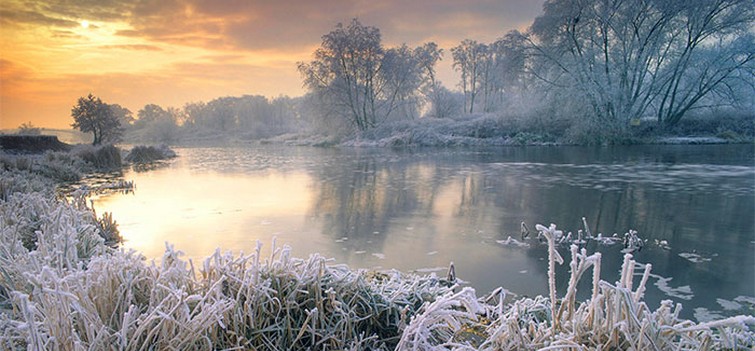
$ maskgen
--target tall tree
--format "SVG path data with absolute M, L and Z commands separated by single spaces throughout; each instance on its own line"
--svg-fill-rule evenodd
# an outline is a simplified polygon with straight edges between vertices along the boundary
M 178 118 L 181 114 L 180 110 L 173 108 L 164 109 L 160 106 L 155 104 L 147 104 L 137 113 L 138 119 L 134 124 L 136 129 L 142 130 L 143 137 L 151 141 L 156 142 L 169 143 L 175 141 L 178 137 L 178 127 L 177 122 Z
M 314 52 L 314 60 L 308 63 L 299 62 L 298 68 L 304 79 L 304 83 L 317 98 L 333 108 L 332 112 L 352 123 L 356 129 L 362 131 L 373 127 L 390 116 L 405 103 L 414 101 L 414 96 L 419 93 L 420 77 L 421 73 L 412 51 L 406 46 L 386 50 L 382 45 L 380 30 L 375 27 L 362 25 L 356 18 L 349 25 L 338 24 L 334 30 L 323 36 L 322 46 Z
M 138 118 L 134 123 L 138 128 L 143 128 L 155 121 L 171 118 L 170 114 L 164 109 L 160 106 L 155 104 L 147 104 L 141 109 L 136 113 Z
M 90 93 L 87 97 L 81 97 L 73 108 L 71 114 L 74 119 L 72 127 L 86 133 L 91 132 L 94 134 L 93 145 L 98 145 L 104 142 L 116 142 L 120 140 L 123 132 L 119 120 L 111 107 Z
M 486 44 L 479 43 L 475 40 L 465 39 L 457 46 L 451 49 L 454 62 L 452 67 L 461 73 L 461 81 L 460 85 L 465 97 L 465 111 L 469 113 L 474 113 L 475 104 L 477 96 L 482 90 L 481 82 L 485 79 L 484 74 L 490 71 L 485 69 L 487 52 L 488 48 Z
M 440 118 L 448 116 L 451 112 L 450 93 L 437 78 L 435 66 L 442 58 L 443 50 L 439 48 L 436 43 L 430 42 L 414 49 L 414 56 L 418 63 L 422 79 L 420 89 L 425 99 L 430 105 L 429 111 L 428 115 Z
M 532 51 L 540 62 L 531 65 L 540 69 L 536 74 L 559 89 L 566 89 L 575 100 L 585 100 L 591 107 L 597 120 L 621 126 L 633 119 L 652 114 L 665 126 L 672 126 L 706 97 L 718 90 L 728 88 L 732 79 L 740 79 L 742 70 L 752 72 L 754 60 L 751 26 L 755 18 L 752 0 L 700 0 L 678 1 L 621 0 L 548 0 L 544 6 L 544 14 L 536 19 L 530 29 L 529 36 Z

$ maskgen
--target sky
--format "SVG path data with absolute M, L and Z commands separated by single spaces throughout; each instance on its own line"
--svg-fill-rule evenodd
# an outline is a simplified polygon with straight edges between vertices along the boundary
M 207 101 L 224 96 L 259 95 L 274 97 L 281 95 L 302 96 L 305 92 L 295 63 L 310 60 L 323 35 L 334 29 L 337 23 L 347 23 L 356 17 L 363 24 L 380 28 L 385 47 L 393 47 L 404 43 L 414 47 L 433 40 L 445 51 L 439 70 L 439 77 L 449 88 L 455 88 L 458 78 L 451 66 L 450 49 L 466 38 L 490 43 L 512 29 L 525 29 L 541 11 L 543 1 L 537 0 L 249 0 L 48 0 L 42 1 L 2 0 L 0 11 L 0 129 L 11 129 L 29 121 L 36 127 L 69 128 L 72 121 L 70 113 L 78 98 L 92 93 L 107 103 L 118 104 L 131 110 L 134 114 L 146 104 L 153 103 L 166 107 L 180 107 L 189 102 Z

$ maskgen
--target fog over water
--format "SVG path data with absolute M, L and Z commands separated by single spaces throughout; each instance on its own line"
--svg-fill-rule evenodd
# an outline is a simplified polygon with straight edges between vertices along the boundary
M 211 254 L 217 249 L 251 253 L 259 240 L 268 254 L 274 240 L 292 246 L 294 255 L 302 257 L 317 253 L 353 267 L 444 273 L 453 260 L 458 276 L 482 293 L 501 286 L 518 295 L 547 294 L 547 246 L 537 240 L 534 225 L 555 223 L 566 232 L 582 229 L 581 217 L 585 217 L 592 233 L 609 236 L 635 229 L 646 242 L 642 250 L 634 253 L 637 261 L 654 265 L 646 300 L 653 309 L 665 298 L 684 304 L 683 315 L 693 317 L 706 311 L 724 314 L 753 313 L 745 302 L 755 300 L 755 178 L 754 153 L 751 145 L 657 146 L 599 147 L 515 147 L 472 149 L 332 149 L 261 146 L 177 149 L 179 157 L 160 168 L 146 172 L 128 171 L 123 178 L 135 181 L 135 194 L 101 196 L 94 202 L 98 212 L 113 212 L 128 248 L 136 249 L 148 258 L 160 258 L 167 241 L 196 261 Z M 623 244 L 606 245 L 592 239 L 586 244 L 587 252 L 603 252 L 602 279 L 612 283 L 617 278 L 622 261 Z M 557 285 L 563 292 L 568 282 L 568 264 L 558 267 Z M 523 220 L 533 232 L 522 240 L 519 227 Z M 563 244 L 561 253 L 568 262 L 568 246 Z M 579 293 L 589 294 L 588 281 Z

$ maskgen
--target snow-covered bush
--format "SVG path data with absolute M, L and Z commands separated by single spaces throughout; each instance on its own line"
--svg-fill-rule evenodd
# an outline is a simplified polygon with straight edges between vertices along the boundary
M 176 157 L 176 153 L 164 144 L 157 147 L 153 146 L 137 146 L 133 147 L 125 158 L 126 161 L 133 163 L 147 163 L 167 159 Z
M 378 146 L 382 147 L 413 146 L 484 146 L 513 144 L 509 136 L 516 134 L 519 127 L 513 120 L 503 118 L 493 114 L 475 114 L 452 119 L 448 118 L 422 118 L 414 120 L 404 120 L 384 123 L 377 127 L 365 131 L 342 144 L 351 146 Z
M 121 153 L 119 149 L 112 145 L 99 146 L 83 145 L 77 145 L 72 151 L 48 151 L 41 155 L 13 155 L 0 153 L 0 169 L 28 171 L 50 179 L 56 182 L 72 182 L 80 180 L 84 172 L 85 173 L 117 170 L 122 166 Z
M 79 145 L 73 152 L 75 154 L 86 162 L 97 171 L 106 171 L 119 169 L 122 166 L 121 153 L 119 149 L 113 145 L 98 146 L 84 145 Z
M 45 177 L 61 182 L 77 181 L 82 177 L 81 170 L 88 168 L 83 159 L 75 156 L 68 152 L 52 151 L 48 151 L 39 158 L 31 158 L 31 171 L 39 174 Z
M 27 193 L 51 191 L 53 184 L 49 179 L 40 176 L 26 171 L 21 171 L 8 169 L 4 169 L 1 177 L 0 175 L 0 201 L 8 201 L 9 197 L 15 193 Z

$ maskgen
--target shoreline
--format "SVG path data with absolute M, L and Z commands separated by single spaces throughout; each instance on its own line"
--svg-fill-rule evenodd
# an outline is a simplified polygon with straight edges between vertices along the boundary
M 225 146 L 262 145 L 275 145 L 335 148 L 373 148 L 380 149 L 423 148 L 421 147 L 434 148 L 499 147 L 524 147 L 529 146 L 544 147 L 571 147 L 576 146 L 593 147 L 648 145 L 720 145 L 755 144 L 755 139 L 749 140 L 729 140 L 713 136 L 675 136 L 659 137 L 641 142 L 597 144 L 585 144 L 550 142 L 541 142 L 519 143 L 514 142 L 509 139 L 497 138 L 457 138 L 454 142 L 432 143 L 397 143 L 393 137 L 377 140 L 355 138 L 342 140 L 336 140 L 331 137 L 321 137 L 309 135 L 283 135 L 273 138 L 249 140 L 226 134 L 219 133 L 214 137 L 210 138 L 194 139 L 188 138 L 166 144 L 175 147 L 202 147 Z M 135 144 L 140 142 L 132 141 L 128 144 Z

